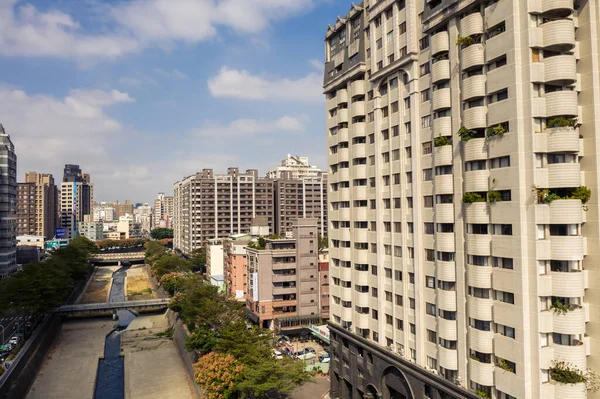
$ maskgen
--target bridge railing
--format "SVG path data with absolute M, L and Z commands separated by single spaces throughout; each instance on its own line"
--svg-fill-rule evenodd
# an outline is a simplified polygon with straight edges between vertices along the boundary
M 55 312 L 60 313 L 70 312 L 87 311 L 102 310 L 125 309 L 139 308 L 163 305 L 168 305 L 169 299 L 152 299 L 150 300 L 127 301 L 119 302 L 114 302 L 90 304 L 64 305 L 55 309 Z

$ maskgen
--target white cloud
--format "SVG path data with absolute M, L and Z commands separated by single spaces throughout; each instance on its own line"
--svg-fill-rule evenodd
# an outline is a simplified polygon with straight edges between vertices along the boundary
M 123 85 L 137 87 L 148 85 L 154 86 L 158 85 L 157 81 L 146 75 L 140 75 L 138 76 L 123 76 L 119 78 L 118 82 Z
M 156 68 L 155 71 L 156 73 L 169 78 L 177 79 L 181 79 L 181 80 L 190 78 L 186 74 L 177 69 L 169 70 L 169 71 L 158 68 Z
M 211 93 L 214 97 L 228 97 L 247 100 L 277 100 L 311 102 L 323 101 L 322 88 L 322 76 L 316 73 L 311 73 L 304 77 L 294 80 L 285 78 L 281 79 L 275 79 L 251 74 L 245 70 L 232 69 L 224 65 L 217 75 L 208 80 L 208 86 Z
M 304 131 L 304 125 L 303 121 L 306 117 L 300 116 L 301 117 L 287 116 L 287 115 L 275 120 L 270 121 L 251 119 L 239 119 L 232 121 L 228 124 L 213 123 L 208 123 L 201 128 L 194 131 L 193 133 L 199 136 L 208 137 L 239 136 L 248 136 L 258 134 L 281 132 L 300 132 Z
M 93 59 L 105 58 L 113 59 L 125 54 L 138 51 L 140 47 L 138 41 L 127 35 L 118 34 L 96 35 L 86 34 L 78 23 L 69 15 L 57 10 L 53 10 L 46 12 L 40 12 L 31 4 L 19 4 L 20 0 L 0 0 L 0 54 L 8 56 L 46 56 L 62 58 L 72 58 L 89 62 Z

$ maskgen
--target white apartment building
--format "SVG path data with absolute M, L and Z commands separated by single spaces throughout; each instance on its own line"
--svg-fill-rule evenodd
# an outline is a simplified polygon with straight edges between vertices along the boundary
M 141 225 L 142 232 L 148 233 L 152 230 L 153 224 L 153 210 L 151 206 L 147 203 L 139 206 L 134 209 L 134 213 L 135 221 Z
M 174 213 L 174 196 L 168 196 L 163 193 L 159 193 L 154 203 L 154 218 L 153 223 L 154 227 L 159 228 L 172 228 L 173 217 Z
M 565 383 L 580 372 L 589 380 L 586 369 L 600 371 L 599 223 L 600 85 L 600 3 L 587 0 L 365 0 L 327 29 L 324 91 L 326 95 L 329 191 L 331 376 L 331 398 L 571 398 L 600 397 L 582 382 Z
M 281 163 L 267 173 L 267 177 L 271 179 L 276 179 L 282 177 L 283 172 L 290 172 L 289 178 L 296 180 L 301 180 L 307 177 L 319 177 L 322 173 L 321 169 L 316 166 L 309 164 L 308 157 L 293 156 L 289 153 L 286 158 L 281 161 Z
M 102 221 L 84 221 L 79 223 L 79 232 L 78 230 L 79 235 L 85 237 L 94 242 L 104 240 L 104 225 Z
M 108 204 L 104 202 L 100 203 L 101 204 L 93 206 L 93 221 L 103 221 L 110 222 L 116 220 L 116 213 L 114 208 L 112 204 Z

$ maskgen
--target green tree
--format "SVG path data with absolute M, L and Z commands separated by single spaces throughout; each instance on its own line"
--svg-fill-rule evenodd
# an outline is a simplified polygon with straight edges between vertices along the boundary
M 185 345 L 186 351 L 191 351 L 195 350 L 199 352 L 201 356 L 204 355 L 212 351 L 215 346 L 217 342 L 217 333 L 213 330 L 206 328 L 202 328 L 193 332 L 186 341 Z
M 151 241 L 146 243 L 145 263 L 149 264 L 153 264 L 157 260 L 163 255 L 167 253 L 167 248 L 163 245 L 155 241 Z
M 150 235 L 152 239 L 158 240 L 168 238 L 173 238 L 173 229 L 163 228 L 156 228 L 151 231 Z
M 251 367 L 246 367 L 244 372 L 242 381 L 238 384 L 238 388 L 242 394 L 242 398 L 256 398 L 277 397 L 281 395 L 288 395 L 296 388 L 300 385 L 307 382 L 315 382 L 311 374 L 305 371 L 303 362 L 295 361 L 287 357 L 279 360 L 270 357 L 264 358 Z
M 329 243 L 328 242 L 328 237 L 326 236 L 320 236 L 318 242 L 318 247 L 319 251 L 328 248 Z
M 98 246 L 92 241 L 85 237 L 81 236 L 74 237 L 69 243 L 69 247 L 76 248 L 88 253 L 89 254 L 93 254 L 98 252 L 99 250 Z
M 220 334 L 214 349 L 218 352 L 231 354 L 243 363 L 249 366 L 253 366 L 265 359 L 273 357 L 272 346 L 273 334 L 268 330 L 264 330 L 256 327 L 248 328 L 244 319 L 240 321 L 226 325 L 218 331 Z
M 191 265 L 188 261 L 183 259 L 177 255 L 171 253 L 162 255 L 159 259 L 154 262 L 151 268 L 154 274 L 160 279 L 164 275 L 168 273 L 175 272 L 187 272 L 191 271 Z
M 195 249 L 192 253 L 189 260 L 192 265 L 192 271 L 197 272 L 205 272 L 206 258 L 206 247 L 202 246 L 202 247 Z
M 163 288 L 172 295 L 177 291 L 179 291 L 183 289 L 186 277 L 184 273 L 178 272 L 172 272 L 166 274 L 161 277 L 160 282 Z

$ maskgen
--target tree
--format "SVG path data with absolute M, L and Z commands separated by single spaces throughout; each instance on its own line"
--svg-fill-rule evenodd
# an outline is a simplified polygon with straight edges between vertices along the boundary
M 198 248 L 193 251 L 189 260 L 192 265 L 192 271 L 204 273 L 205 272 L 206 258 L 206 247 L 202 246 L 203 247 Z
M 328 248 L 329 243 L 328 242 L 328 236 L 320 236 L 318 242 L 318 247 L 319 251 L 323 251 L 321 250 Z
M 192 333 L 186 341 L 185 345 L 186 351 L 191 351 L 196 350 L 202 355 L 208 354 L 212 351 L 215 346 L 217 342 L 217 333 L 213 330 L 206 328 L 201 328 Z
M 173 229 L 163 228 L 156 228 L 151 231 L 150 235 L 152 239 L 158 240 L 168 238 L 173 238 Z
M 170 253 L 162 255 L 159 259 L 155 261 L 151 268 L 153 272 L 157 277 L 159 279 L 164 275 L 171 272 L 187 272 L 191 271 L 191 265 L 188 261 L 183 259 L 175 254 Z
M 161 277 L 160 282 L 161 286 L 168 292 L 172 295 L 177 291 L 183 289 L 184 284 L 185 280 L 185 274 L 178 272 L 173 272 L 165 274 Z
M 155 241 L 151 241 L 146 243 L 145 263 L 152 264 L 167 252 L 167 248 L 159 243 Z
M 277 397 L 283 395 L 289 395 L 296 388 L 300 385 L 306 382 L 314 382 L 312 375 L 305 371 L 303 362 L 295 361 L 288 357 L 278 360 L 272 357 L 260 359 L 254 366 L 245 368 L 242 381 L 237 385 L 244 398 L 254 398 Z
M 69 242 L 69 247 L 80 249 L 89 254 L 93 254 L 98 252 L 99 250 L 98 246 L 92 241 L 85 237 L 82 236 L 78 236 L 74 238 Z
M 270 331 L 257 328 L 258 327 L 248 328 L 244 319 L 227 325 L 219 331 L 220 335 L 214 348 L 218 352 L 231 354 L 246 365 L 253 366 L 264 359 L 273 358 L 272 345 L 272 341 L 273 337 Z
M 207 399 L 226 399 L 234 397 L 236 390 L 236 386 L 241 379 L 244 371 L 244 366 L 232 356 L 215 353 L 214 352 L 200 358 L 198 362 L 194 365 L 196 381 L 203 391 Z

